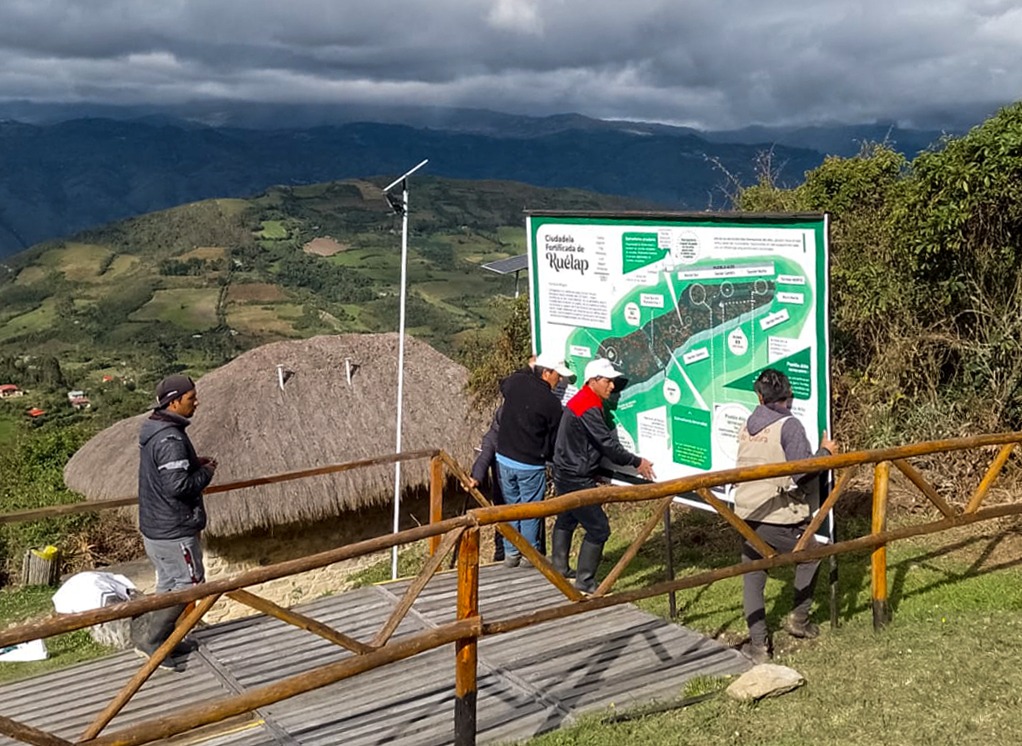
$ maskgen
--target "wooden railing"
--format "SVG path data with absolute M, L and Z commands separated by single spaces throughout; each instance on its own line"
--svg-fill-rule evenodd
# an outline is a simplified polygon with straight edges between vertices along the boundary
M 1022 514 L 1022 502 L 983 507 L 983 501 L 1022 436 L 1022 432 L 932 442 L 716 472 L 645 485 L 597 487 L 536 503 L 492 507 L 470 483 L 464 470 L 444 452 L 426 451 L 273 476 L 219 487 L 220 491 L 413 458 L 430 458 L 430 524 L 167 593 L 76 614 L 56 616 L 0 632 L 0 646 L 58 634 L 174 605 L 197 602 L 180 620 L 173 636 L 150 658 L 75 742 L 0 715 L 0 733 L 26 743 L 67 746 L 71 744 L 112 745 L 144 744 L 236 716 L 444 645 L 455 644 L 455 686 L 454 741 L 459 744 L 475 743 L 477 645 L 479 638 L 714 582 L 749 572 L 871 549 L 874 624 L 879 628 L 890 621 L 886 576 L 886 547 L 889 542 L 1005 516 Z M 161 661 L 216 600 L 224 595 L 326 639 L 350 652 L 348 658 L 213 702 L 177 707 L 175 713 L 104 734 L 106 727 Z M 311 618 L 283 608 L 244 589 L 249 586 L 427 539 L 432 552 L 396 607 L 369 642 L 360 641 Z M 580 593 L 506 521 L 553 516 L 568 509 L 601 503 L 655 501 L 653 514 L 591 597 Z M 696 492 L 746 539 L 761 549 L 762 558 L 612 594 L 615 585 L 679 493 Z M 837 481 L 805 537 L 791 553 L 779 554 L 761 542 L 748 525 L 708 490 L 716 486 L 823 470 L 838 470 Z M 565 597 L 566 603 L 506 618 L 484 620 L 479 613 L 479 528 L 493 524 Z M 987 472 L 959 510 L 937 492 L 907 458 L 989 447 L 1000 447 Z M 836 543 L 805 548 L 808 537 L 840 500 L 855 470 L 872 463 L 874 474 L 872 533 Z M 458 572 L 457 608 L 454 620 L 428 631 L 391 638 L 424 586 L 456 548 Z M 934 506 L 941 518 L 926 523 L 889 529 L 886 520 L 889 477 L 892 463 Z M 457 517 L 442 520 L 443 486 L 449 473 L 459 480 L 481 506 Z M 129 502 L 107 500 L 100 507 L 116 507 Z

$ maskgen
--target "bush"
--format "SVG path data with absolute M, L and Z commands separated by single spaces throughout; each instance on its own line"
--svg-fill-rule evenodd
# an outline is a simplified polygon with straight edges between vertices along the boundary
M 499 298 L 494 301 L 503 310 L 504 320 L 495 341 L 477 333 L 465 346 L 462 360 L 470 372 L 467 386 L 476 406 L 485 412 L 495 409 L 500 399 L 499 382 L 513 371 L 525 365 L 532 353 L 529 300 L 525 293 L 514 299 Z
M 869 144 L 855 158 L 828 158 L 795 189 L 778 189 L 767 170 L 756 185 L 740 191 L 735 204 L 743 210 L 831 212 L 832 352 L 837 432 L 852 447 L 911 441 L 951 434 L 961 435 L 1022 428 L 1022 155 L 1022 103 L 1008 107 L 963 137 L 945 141 L 941 148 L 922 154 L 910 163 L 886 145 Z M 927 413 L 921 422 L 914 414 Z
M 71 456 L 87 438 L 88 432 L 80 427 L 68 427 L 37 432 L 16 439 L 0 452 L 0 472 L 4 477 L 0 490 L 0 511 L 7 512 L 32 509 L 81 501 L 82 497 L 66 488 L 63 481 L 63 468 Z M 54 544 L 60 546 L 67 555 L 75 544 L 74 536 L 85 530 L 96 521 L 96 517 L 88 514 L 77 514 L 22 523 L 0 523 L 0 580 L 9 579 L 18 572 L 22 554 L 29 548 Z

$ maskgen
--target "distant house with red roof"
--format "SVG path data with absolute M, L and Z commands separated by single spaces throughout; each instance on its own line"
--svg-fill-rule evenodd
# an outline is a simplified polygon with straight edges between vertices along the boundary
M 0 384 L 0 398 L 10 398 L 22 396 L 25 393 L 15 384 Z
M 45 410 L 40 409 L 36 407 L 30 408 L 32 409 L 27 410 L 26 414 L 31 417 L 36 418 L 45 414 L 46 414 Z

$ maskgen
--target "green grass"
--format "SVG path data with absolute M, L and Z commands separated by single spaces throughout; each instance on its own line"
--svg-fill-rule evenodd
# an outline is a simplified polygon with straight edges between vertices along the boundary
M 26 662 L 0 662 L 0 681 L 9 681 L 43 673 L 106 654 L 110 649 L 93 641 L 86 629 L 46 639 L 48 658 L 42 661 Z M 51 599 L 56 589 L 43 586 L 32 586 L 14 590 L 0 590 L 0 629 L 53 611 Z
M 14 400 L 8 401 L 0 402 L 0 446 L 13 440 L 18 431 L 19 426 L 17 419 L 22 410 L 12 405 Z
M 277 240 L 286 239 L 289 233 L 283 221 L 275 220 L 262 221 L 262 231 L 257 235 L 261 238 L 272 240 Z
M 806 677 L 807 684 L 796 692 L 752 705 L 736 703 L 724 695 L 686 708 L 613 725 L 601 721 L 608 714 L 594 715 L 577 727 L 551 733 L 529 741 L 537 746 L 580 744 L 595 746 L 629 743 L 778 745 L 785 744 L 1004 744 L 1022 741 L 1022 720 L 1018 713 L 1022 670 L 1004 657 L 1015 649 L 1022 625 L 1016 611 L 974 613 L 957 621 L 896 622 L 878 635 L 864 618 L 825 633 L 817 642 L 777 662 L 794 667 Z
M 591 715 L 575 726 L 531 740 L 537 746 L 639 743 L 692 744 L 836 744 L 1013 743 L 1022 741 L 1022 672 L 1013 658 L 1022 627 L 1022 575 L 1017 548 L 1004 547 L 1013 537 L 992 527 L 986 534 L 945 533 L 888 547 L 888 580 L 893 620 L 882 632 L 873 631 L 868 552 L 839 557 L 838 629 L 825 625 L 818 641 L 797 641 L 780 632 L 774 634 L 775 662 L 793 667 L 805 676 L 808 684 L 796 692 L 753 705 L 739 704 L 722 695 L 684 708 L 611 724 L 612 711 Z M 741 607 L 741 579 L 734 579 L 678 594 L 679 622 L 733 645 L 746 633 Z M 685 572 L 696 572 L 715 564 L 725 564 L 729 542 L 712 534 L 711 517 L 693 516 L 679 523 L 675 559 L 690 563 Z M 774 630 L 790 607 L 790 571 L 776 573 L 767 586 L 768 621 Z M 623 579 L 625 586 L 646 585 L 659 579 L 656 557 L 662 554 L 662 541 L 653 539 Z M 827 565 L 824 561 L 817 590 L 817 618 L 823 623 L 828 616 Z M 676 700 L 726 685 L 727 680 L 707 680 L 678 691 Z M 644 609 L 667 615 L 666 597 L 642 602 Z M 619 554 L 624 538 L 612 539 L 609 555 Z M 704 554 L 685 542 L 702 535 Z
M 46 299 L 41 305 L 33 310 L 14 317 L 5 322 L 0 328 L 0 342 L 22 334 L 38 332 L 52 327 L 56 321 L 55 301 L 52 297 Z
M 152 298 L 129 318 L 133 321 L 167 321 L 189 331 L 200 331 L 216 326 L 216 306 L 218 295 L 218 288 L 186 288 L 157 290 Z

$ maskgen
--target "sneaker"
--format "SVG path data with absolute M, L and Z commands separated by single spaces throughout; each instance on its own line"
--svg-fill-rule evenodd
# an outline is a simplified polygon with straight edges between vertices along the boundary
M 175 661 L 171 656 L 168 656 L 160 662 L 158 667 L 165 670 L 176 672 L 180 672 L 181 670 Z M 139 656 L 148 659 L 150 658 L 150 654 L 146 653 L 143 649 L 136 647 L 133 651 Z
M 739 652 L 756 665 L 764 664 L 770 662 L 772 656 L 767 645 L 761 645 L 748 641 L 740 648 Z
M 502 562 L 504 567 L 511 568 L 518 567 L 520 563 L 522 558 L 520 554 L 507 554 L 504 558 Z
M 785 619 L 783 623 L 783 629 L 789 634 L 794 637 L 802 639 L 814 639 L 818 637 L 820 633 L 820 627 L 807 618 L 800 619 L 793 614 L 789 614 Z

